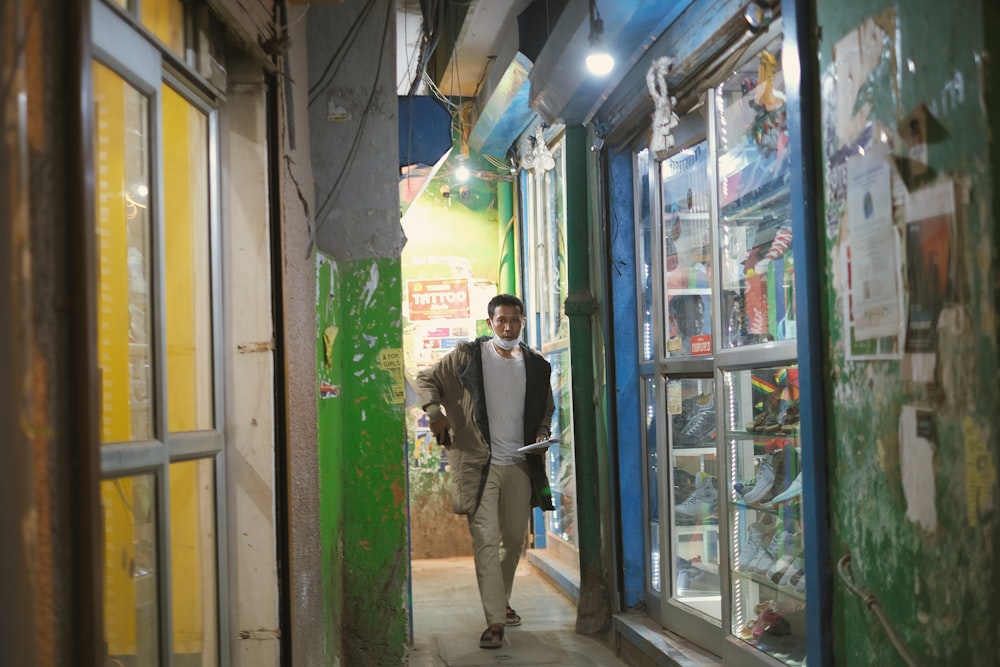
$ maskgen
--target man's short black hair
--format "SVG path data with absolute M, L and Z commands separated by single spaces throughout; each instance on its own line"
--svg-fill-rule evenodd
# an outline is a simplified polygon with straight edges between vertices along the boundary
M 525 317 L 525 307 L 523 301 L 516 296 L 509 294 L 500 294 L 492 298 L 488 304 L 488 316 L 491 321 L 497 306 L 517 307 L 520 311 L 521 316 Z

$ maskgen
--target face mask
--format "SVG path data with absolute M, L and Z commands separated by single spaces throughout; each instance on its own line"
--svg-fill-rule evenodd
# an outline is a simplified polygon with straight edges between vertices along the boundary
M 502 338 L 498 335 L 494 334 L 493 342 L 497 347 L 506 351 L 510 351 L 519 345 L 519 340 L 515 339 L 511 340 L 507 340 Z

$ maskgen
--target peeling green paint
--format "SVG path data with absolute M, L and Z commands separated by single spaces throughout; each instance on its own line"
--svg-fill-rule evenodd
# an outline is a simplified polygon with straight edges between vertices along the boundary
M 818 48 L 822 80 L 822 131 L 825 173 L 825 254 L 825 323 L 830 336 L 827 350 L 832 561 L 849 551 L 856 583 L 875 595 L 902 639 L 923 665 L 1000 665 L 1000 611 L 994 602 L 999 581 L 997 562 L 1000 521 L 996 496 L 996 467 L 1000 459 L 996 415 L 1000 397 L 996 321 L 996 226 L 990 206 L 996 198 L 986 139 L 999 118 L 987 115 L 977 63 L 995 33 L 982 25 L 998 25 L 997 11 L 976 0 L 949 3 L 919 2 L 878 7 L 865 0 L 818 0 L 816 16 L 822 38 Z M 928 150 L 932 174 L 948 176 L 960 184 L 955 245 L 956 305 L 945 316 L 939 337 L 937 375 L 933 385 L 905 381 L 898 361 L 847 362 L 839 259 L 844 226 L 843 185 L 830 165 L 833 154 L 859 139 L 842 130 L 869 126 L 892 135 L 896 123 L 923 102 L 938 123 Z M 932 531 L 908 518 L 903 476 L 899 420 L 903 405 L 913 405 L 934 413 L 933 486 L 923 491 L 934 495 L 937 521 Z M 887 635 L 863 602 L 834 580 L 833 663 L 856 666 L 903 664 Z M 838 78 L 849 75 L 838 66 L 835 46 L 865 23 L 881 29 L 884 39 L 870 41 L 872 68 L 863 73 L 856 100 L 836 100 Z M 837 116 L 845 104 L 853 103 L 854 117 Z
M 360 260 L 344 266 L 321 257 L 318 263 L 317 319 L 317 364 L 319 379 L 319 444 L 322 544 L 324 560 L 325 607 L 330 623 L 331 646 L 339 647 L 339 656 L 328 656 L 331 665 L 338 658 L 343 664 L 365 666 L 397 665 L 404 661 L 408 633 L 406 601 L 407 560 L 404 431 L 402 404 L 398 402 L 398 377 L 385 366 L 383 351 L 401 349 L 400 309 L 402 301 L 399 260 Z M 332 337 L 332 364 L 327 364 L 327 350 Z

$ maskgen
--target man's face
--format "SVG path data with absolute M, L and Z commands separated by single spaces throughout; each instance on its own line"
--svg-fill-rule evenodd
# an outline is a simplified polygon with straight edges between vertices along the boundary
M 507 340 L 515 340 L 519 339 L 524 320 L 519 308 L 515 306 L 498 305 L 494 310 L 492 319 L 488 321 L 490 327 L 493 332 L 501 338 Z

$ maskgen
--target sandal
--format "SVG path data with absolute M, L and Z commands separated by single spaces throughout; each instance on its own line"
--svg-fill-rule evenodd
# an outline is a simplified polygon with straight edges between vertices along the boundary
M 519 626 L 521 623 L 521 618 L 510 606 L 506 606 L 506 625 L 511 627 L 515 626 Z
M 495 624 L 488 627 L 481 636 L 479 644 L 480 648 L 489 649 L 496 649 L 502 646 L 504 635 L 504 625 L 500 624 Z

